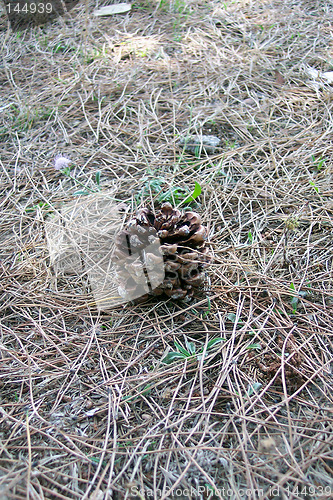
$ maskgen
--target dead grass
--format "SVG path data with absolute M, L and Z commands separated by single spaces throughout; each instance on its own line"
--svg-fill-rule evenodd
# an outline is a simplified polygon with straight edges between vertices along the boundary
M 8 30 L 3 16 L 0 39 L 2 49 L 1 88 L 1 267 L 0 490 L 2 499 L 89 499 L 169 497 L 252 499 L 332 498 L 332 245 L 332 86 L 313 86 L 301 69 L 307 64 L 328 72 L 333 58 L 329 5 L 320 1 L 157 1 L 137 0 L 130 15 L 93 19 L 90 1 L 88 17 L 83 4 L 45 28 L 36 28 L 16 34 Z M 45 220 L 72 198 L 78 186 L 53 168 L 52 161 L 57 152 L 67 153 L 77 163 L 73 175 L 93 189 L 96 171 L 101 170 L 102 192 L 111 190 L 134 211 L 140 200 L 137 196 L 147 181 L 163 177 L 165 190 L 171 185 L 192 190 L 195 180 L 203 186 L 198 208 L 210 230 L 210 242 L 217 258 L 209 271 L 207 292 L 190 305 L 156 301 L 100 313 L 92 303 L 85 276 L 54 277 L 45 243 Z M 200 349 L 211 337 L 227 338 L 206 357 L 166 365 L 160 362 L 167 350 L 174 350 L 174 339 L 183 342 L 186 335 Z M 221 140 L 221 148 L 215 156 L 197 158 L 185 155 L 176 147 L 179 134 L 216 134 Z M 318 170 L 320 158 L 327 159 Z

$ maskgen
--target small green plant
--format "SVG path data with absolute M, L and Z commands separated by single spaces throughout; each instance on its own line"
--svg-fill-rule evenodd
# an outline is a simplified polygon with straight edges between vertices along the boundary
M 55 54 L 58 53 L 62 53 L 64 54 L 72 50 L 73 50 L 70 46 L 61 42 L 57 44 L 56 45 L 56 46 L 52 48 L 52 52 Z
M 263 32 L 267 30 L 271 29 L 276 25 L 274 24 L 270 25 L 258 25 L 258 29 L 262 32 Z
M 208 308 L 207 309 L 202 315 L 202 318 L 204 318 L 210 314 L 211 310 L 211 302 L 209 297 L 207 297 Z
M 290 303 L 293 309 L 292 314 L 296 314 L 297 308 L 298 303 L 299 299 L 297 295 L 294 295 L 290 297 Z M 295 287 L 292 281 L 289 288 L 294 292 L 295 292 Z
M 253 243 L 253 236 L 250 230 L 248 233 L 248 241 L 250 245 Z
M 151 9 L 151 5 L 146 1 L 134 1 L 136 2 L 132 3 L 132 9 L 139 10 L 149 10 Z
M 94 457 L 89 457 L 90 461 L 94 464 L 97 464 L 97 466 L 100 462 L 100 458 Z M 102 462 L 103 467 L 106 467 L 107 466 L 107 462 L 105 461 Z
M 57 155 L 54 161 L 54 168 L 59 171 L 64 175 L 71 179 L 76 184 L 83 186 L 84 190 L 75 191 L 74 195 L 87 195 L 93 193 L 100 192 L 101 190 L 100 182 L 101 176 L 101 172 L 97 171 L 95 175 L 95 181 L 97 188 L 93 189 L 87 186 L 76 178 L 71 175 L 71 169 L 73 162 L 67 157 L 63 155 Z
M 246 348 L 246 349 L 251 350 L 261 350 L 261 344 L 259 343 L 255 343 L 248 345 Z
M 25 212 L 30 213 L 35 212 L 37 211 L 39 207 L 42 211 L 50 212 L 53 212 L 53 210 L 51 206 L 48 203 L 40 201 L 35 205 L 25 208 Z
M 175 42 L 181 42 L 183 37 L 183 36 L 178 30 L 179 23 L 175 22 L 173 28 L 174 28 L 174 32 L 173 39 Z
M 311 158 L 318 172 L 320 172 L 320 171 L 324 165 L 326 158 L 323 158 L 321 155 L 320 158 L 316 160 L 315 156 L 313 155 L 312 154 Z
M 180 199 L 181 201 L 187 193 L 184 188 L 176 187 L 169 188 L 166 192 L 163 193 L 163 187 L 167 185 L 166 179 L 162 177 L 158 177 L 147 181 L 144 185 L 140 192 L 136 196 L 136 200 L 138 204 L 142 198 L 149 197 L 150 193 L 154 196 L 158 195 L 156 199 L 158 203 L 168 202 L 173 203 L 179 203 Z
M 74 192 L 74 196 L 82 195 L 86 195 L 92 193 L 98 193 L 101 189 L 101 172 L 97 171 L 95 175 L 95 181 L 97 188 L 93 189 L 87 186 L 80 181 L 75 177 L 72 176 L 71 172 L 71 168 L 73 163 L 70 159 L 63 155 L 57 155 L 54 160 L 54 166 L 55 170 L 58 170 L 64 175 L 73 181 L 80 186 L 83 186 L 84 190 Z
M 54 112 L 54 108 L 35 108 L 29 105 L 26 105 L 21 108 L 17 104 L 12 104 L 9 108 L 10 112 L 8 112 L 8 118 L 11 122 L 11 129 L 20 132 L 24 132 L 31 129 L 37 122 L 48 119 L 51 117 Z
M 153 440 L 147 447 L 147 451 L 154 451 L 155 449 L 155 444 L 156 446 L 157 441 Z M 146 459 L 150 458 L 150 455 L 149 454 L 145 454 L 141 457 L 144 459 Z
M 177 156 L 177 162 L 174 168 L 174 172 L 176 172 L 181 169 L 190 167 L 194 170 L 196 170 L 201 165 L 199 152 L 200 154 L 200 145 L 195 148 L 194 154 L 197 159 L 198 160 L 194 160 L 188 157 L 184 156 L 185 149 L 184 148 L 181 154 Z
M 200 151 L 201 147 L 200 146 L 196 146 L 195 149 L 194 153 L 196 158 L 199 159 L 200 157 Z
M 167 181 L 163 177 L 159 177 L 147 181 L 144 185 L 140 192 L 136 196 L 136 200 L 138 204 L 142 199 L 150 195 L 150 192 L 153 196 L 157 194 L 156 201 L 160 204 L 167 202 L 174 204 L 182 204 L 191 205 L 195 200 L 201 193 L 202 191 L 201 187 L 199 183 L 195 181 L 195 186 L 193 192 L 190 194 L 185 188 L 177 187 L 170 187 L 166 192 L 162 193 L 163 186 L 167 185 Z
M 251 385 L 249 384 L 247 391 L 247 395 L 250 396 L 252 395 L 259 390 L 262 386 L 262 384 L 258 382 L 256 382 Z
M 236 323 L 237 317 L 235 313 L 228 313 L 226 317 L 227 319 L 233 323 Z M 238 317 L 237 325 L 241 326 L 243 323 L 243 321 L 239 318 Z
M 85 188 L 84 190 L 80 190 L 75 192 L 74 195 L 87 195 L 91 193 L 101 192 L 100 180 L 101 172 L 97 171 L 95 175 L 95 182 L 97 187 L 96 189 L 92 189 L 86 186 L 68 173 L 64 173 L 66 175 L 74 181 Z
M 315 184 L 313 181 L 309 181 L 309 184 L 314 187 L 315 191 L 319 194 L 319 189 Z
M 236 145 L 236 141 L 229 141 L 227 138 L 225 141 L 225 146 L 230 149 L 235 149 Z
M 172 204 L 177 204 L 181 202 L 186 195 L 187 193 L 185 189 L 183 188 L 177 187 L 173 187 L 164 193 L 159 195 L 157 199 L 158 202 L 161 203 L 168 202 Z
M 202 191 L 202 189 L 200 185 L 196 180 L 195 182 L 195 186 L 194 190 L 191 195 L 186 198 L 182 203 L 188 204 L 195 200 L 198 196 L 199 197 Z
M 303 297 L 306 297 L 307 293 L 306 291 L 300 291 L 297 293 L 294 285 L 292 281 L 290 285 L 290 290 L 291 290 L 296 293 L 290 297 L 290 303 L 293 309 L 291 314 L 296 314 L 297 310 L 298 302 L 299 304 L 299 299 Z
M 180 13 L 185 12 L 186 8 L 187 10 L 187 5 L 185 1 L 183 0 L 174 0 L 173 5 L 173 10 Z
M 209 352 L 213 347 L 221 342 L 227 341 L 225 340 L 227 339 L 218 337 L 209 341 L 206 346 L 206 351 L 204 345 L 197 353 L 194 342 L 190 342 L 185 336 L 185 344 L 186 348 L 176 341 L 173 342 L 177 350 L 169 352 L 161 361 L 166 364 L 170 364 L 177 359 L 181 359 L 196 358 L 199 362 L 202 357 L 205 350 L 205 358 L 209 353 Z
M 80 52 L 81 56 L 86 64 L 90 64 L 94 62 L 95 60 L 99 60 L 106 56 L 105 52 L 103 52 L 103 48 L 95 47 L 92 48 L 85 51 L 81 49 Z
M 204 485 L 206 489 L 206 490 L 210 492 L 208 498 L 211 498 L 211 496 L 217 496 L 217 492 L 216 491 L 211 484 L 207 483 L 204 484 Z
M 129 402 L 134 402 L 140 399 L 141 397 L 150 393 L 153 387 L 153 385 L 152 384 L 148 384 L 143 388 L 142 392 L 132 395 L 128 395 L 123 397 L 122 400 Z
M 162 11 L 166 12 L 171 10 L 176 13 L 184 13 L 187 8 L 187 6 L 184 0 L 175 0 L 171 3 L 170 0 L 160 0 L 157 8 Z
M 98 185 L 99 191 L 100 189 L 100 182 L 101 172 L 99 171 L 97 171 L 95 175 L 95 180 L 97 187 Z

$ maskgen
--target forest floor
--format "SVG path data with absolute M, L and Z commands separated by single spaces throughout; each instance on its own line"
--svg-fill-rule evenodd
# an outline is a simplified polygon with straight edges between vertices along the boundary
M 332 161 L 333 149 L 333 90 L 329 76 L 333 60 L 330 2 L 313 0 L 211 0 L 134 0 L 130 13 L 94 18 L 95 2 L 87 0 L 47 25 L 14 32 L 9 27 L 3 10 L 0 22 L 1 76 L 0 311 L 0 499 L 116 499 L 137 498 L 320 499 L 333 497 L 332 366 L 333 298 L 332 261 L 333 235 Z M 208 244 L 216 256 L 207 271 L 206 287 L 191 303 L 153 298 L 139 305 L 130 303 L 107 310 L 96 305 L 86 273 L 56 274 L 46 236 L 47 222 L 74 200 L 88 201 L 91 194 L 75 195 L 78 189 L 98 192 L 134 213 L 138 207 L 157 203 L 161 194 L 181 206 L 197 184 L 202 189 L 193 206 L 209 230 Z M 196 151 L 194 155 L 178 145 L 180 137 L 215 135 L 221 142 L 214 152 Z M 74 162 L 70 176 L 54 168 L 54 157 L 61 152 Z M 167 353 L 182 349 L 189 353 L 169 364 L 162 361 Z

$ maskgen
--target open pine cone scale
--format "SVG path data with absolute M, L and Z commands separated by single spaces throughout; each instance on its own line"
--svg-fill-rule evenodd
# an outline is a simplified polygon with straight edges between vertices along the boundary
M 141 208 L 135 217 L 131 219 L 117 236 L 114 254 L 114 259 L 118 272 L 118 277 L 121 284 L 118 289 L 121 296 L 129 299 L 134 296 L 145 298 L 147 293 L 141 294 L 143 281 L 147 284 L 145 291 L 152 295 L 165 295 L 174 299 L 183 299 L 190 300 L 196 290 L 203 282 L 205 278 L 204 269 L 211 260 L 212 256 L 205 244 L 207 237 L 207 230 L 201 223 L 201 218 L 196 212 L 183 212 L 174 207 L 169 203 L 165 203 L 155 213 L 149 208 Z M 128 256 L 131 256 L 130 262 L 124 265 L 122 264 Z M 154 245 L 154 251 L 149 250 Z M 159 246 L 157 253 L 155 245 Z

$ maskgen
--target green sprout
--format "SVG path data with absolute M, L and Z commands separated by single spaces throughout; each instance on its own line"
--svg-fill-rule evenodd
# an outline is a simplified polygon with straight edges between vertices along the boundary
M 312 155 L 311 158 L 318 172 L 321 170 L 326 160 L 326 158 L 323 158 L 321 155 L 320 158 L 317 160 L 316 160 L 314 155 Z
M 45 202 L 40 201 L 35 205 L 25 208 L 25 212 L 30 213 L 35 212 L 39 209 L 41 209 L 43 211 L 49 212 L 53 212 L 53 210 L 49 204 Z
M 190 203 L 196 199 L 201 194 L 202 190 L 200 185 L 196 180 L 195 182 L 195 187 L 193 193 L 184 200 L 183 201 L 184 204 Z
M 297 310 L 298 302 L 299 304 L 299 299 L 302 298 L 306 297 L 307 293 L 306 291 L 302 291 L 296 292 L 295 286 L 294 285 L 292 281 L 290 285 L 290 291 L 291 289 L 294 293 L 295 291 L 295 295 L 290 296 L 290 303 L 293 309 L 291 314 L 296 314 Z
M 261 344 L 259 343 L 255 343 L 248 345 L 246 348 L 246 349 L 251 350 L 261 350 Z
M 309 181 L 309 184 L 314 187 L 315 191 L 319 194 L 319 190 L 318 185 L 317 187 L 313 181 Z
M 202 357 L 205 351 L 205 358 L 209 353 L 208 351 L 212 349 L 216 345 L 227 340 L 227 339 L 219 337 L 211 340 L 206 344 L 206 350 L 204 345 L 197 353 L 195 344 L 187 339 L 185 336 L 185 344 L 186 348 L 182 346 L 178 341 L 173 341 L 177 351 L 172 351 L 167 354 L 161 361 L 166 364 L 170 364 L 174 361 L 178 359 L 183 359 L 196 358 L 199 362 Z
M 190 205 L 202 192 L 201 187 L 199 183 L 195 181 L 195 186 L 193 192 L 190 194 L 185 188 L 179 187 L 170 187 L 166 192 L 162 193 L 163 186 L 167 184 L 167 180 L 162 177 L 158 177 L 147 181 L 144 185 L 140 192 L 136 196 L 136 200 L 138 204 L 141 199 L 147 197 L 150 193 L 156 196 L 156 199 L 159 204 L 166 202 L 173 204 L 186 204 Z
M 290 303 L 293 309 L 292 314 L 295 314 L 297 310 L 297 307 L 299 299 L 297 295 L 294 295 L 290 297 Z M 292 281 L 289 288 L 294 292 L 295 292 L 295 287 Z

